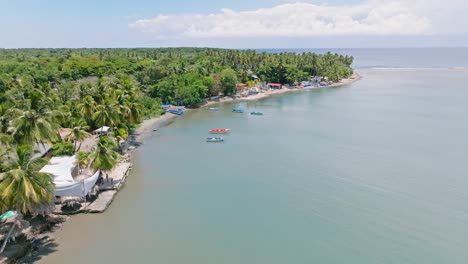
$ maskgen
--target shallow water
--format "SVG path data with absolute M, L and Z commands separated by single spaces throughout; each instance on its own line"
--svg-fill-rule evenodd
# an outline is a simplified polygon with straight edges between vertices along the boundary
M 256 102 L 220 105 L 221 112 L 199 110 L 188 113 L 170 125 L 154 133 L 136 153 L 134 170 L 109 210 L 101 215 L 81 215 L 72 218 L 58 234 L 58 251 L 44 258 L 43 263 L 248 263 L 465 263 L 468 258 L 468 164 L 467 160 L 468 138 L 468 69 L 407 69 L 391 70 L 365 69 L 360 71 L 363 79 L 346 87 L 299 92 L 276 96 Z M 232 131 L 223 143 L 206 143 L 207 130 L 214 127 L 230 127 Z M 234 106 L 265 112 L 263 116 L 230 113 Z

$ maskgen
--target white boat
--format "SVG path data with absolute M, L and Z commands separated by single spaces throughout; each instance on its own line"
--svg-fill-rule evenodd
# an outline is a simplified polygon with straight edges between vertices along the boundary
M 220 142 L 224 141 L 224 138 L 220 137 L 210 137 L 205 141 L 210 142 Z

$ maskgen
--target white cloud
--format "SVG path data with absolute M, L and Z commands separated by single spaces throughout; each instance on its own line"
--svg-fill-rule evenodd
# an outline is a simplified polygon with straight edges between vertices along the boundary
M 203 15 L 199 14 L 185 14 L 159 15 L 153 18 L 138 20 L 128 26 L 160 39 L 235 38 L 264 37 L 303 37 L 326 36 L 393 36 L 426 35 L 432 33 L 432 25 L 430 19 L 424 14 L 418 13 L 417 9 L 400 0 L 371 0 L 365 3 L 352 6 L 339 6 L 317 5 L 309 3 L 286 3 L 269 8 L 265 8 L 249 11 L 235 11 L 228 9 L 222 9 L 219 13 Z

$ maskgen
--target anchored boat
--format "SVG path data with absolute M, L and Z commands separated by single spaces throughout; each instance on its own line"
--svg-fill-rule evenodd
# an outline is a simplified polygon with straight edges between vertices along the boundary
M 219 111 L 219 108 L 209 107 L 211 108 L 206 109 L 209 111 Z
M 245 112 L 241 109 L 233 109 L 232 112 L 235 113 L 242 113 Z
M 231 131 L 231 129 L 225 128 L 212 128 L 214 129 L 209 129 L 209 133 L 227 133 Z
M 172 109 L 165 109 L 165 113 L 166 112 L 178 115 L 182 115 L 184 112 L 182 110 Z
M 263 113 L 262 112 L 254 111 L 249 114 L 254 115 L 263 115 Z
M 220 142 L 224 141 L 224 138 L 220 137 L 209 137 L 208 139 L 207 137 L 207 142 Z

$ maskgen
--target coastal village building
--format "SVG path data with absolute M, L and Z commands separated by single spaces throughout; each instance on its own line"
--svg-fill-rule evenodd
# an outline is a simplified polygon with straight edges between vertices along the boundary
M 282 85 L 279 83 L 267 83 L 267 87 L 271 89 L 281 89 Z
M 79 166 L 75 165 L 76 160 L 76 156 L 60 156 L 51 158 L 48 165 L 44 166 L 40 171 L 41 172 L 49 173 L 53 178 L 53 182 L 56 188 L 55 196 L 64 197 L 84 197 L 91 192 L 99 177 L 100 171 L 96 171 L 92 176 L 79 181 L 74 180 L 78 175 L 78 167 Z
M 237 84 L 236 85 L 236 91 L 239 92 L 243 91 L 247 86 L 245 83 L 239 83 Z
M 93 131 L 93 134 L 96 135 L 109 135 L 110 133 L 110 127 L 106 126 L 103 126 Z

